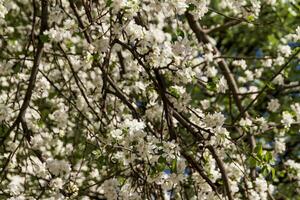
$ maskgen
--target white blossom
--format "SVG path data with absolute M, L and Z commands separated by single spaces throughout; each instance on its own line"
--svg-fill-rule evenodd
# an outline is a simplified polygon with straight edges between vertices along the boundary
M 22 177 L 18 175 L 16 175 L 9 178 L 10 179 L 10 183 L 8 185 L 9 190 L 11 194 L 15 195 L 19 195 L 24 189 L 25 177 Z
M 5 18 L 5 16 L 8 12 L 7 8 L 3 5 L 3 1 L 1 0 L 0 3 L 0 18 Z
M 286 165 L 292 168 L 300 171 L 300 163 L 296 162 L 293 160 L 290 159 L 286 161 L 285 164 Z
M 139 122 L 139 121 L 135 119 L 131 120 L 127 119 L 124 121 L 124 125 L 122 125 L 126 128 L 130 128 L 128 129 L 132 132 L 135 132 L 143 130 L 145 127 L 145 123 L 143 122 Z
M 244 71 L 247 67 L 247 64 L 245 60 L 241 59 L 242 60 L 235 60 L 231 63 L 235 66 L 240 66 Z
M 177 92 L 179 93 L 177 94 L 183 95 L 186 91 L 184 87 L 180 86 L 179 86 L 175 85 L 177 86 L 172 86 L 171 89 L 173 89 Z
M 208 6 L 210 1 L 208 0 L 196 1 L 194 0 L 192 1 L 197 9 L 193 10 L 192 12 L 195 16 L 197 19 L 201 19 L 208 11 Z
M 295 36 L 296 39 L 294 40 L 300 40 L 300 27 L 299 25 L 296 29 L 296 38 Z
M 294 121 L 293 116 L 288 112 L 284 111 L 282 114 L 282 118 L 281 123 L 287 128 L 289 128 Z
M 276 4 L 276 0 L 265 0 L 266 3 L 270 5 L 275 5 Z
M 206 99 L 207 100 L 203 100 L 200 102 L 204 110 L 208 109 L 210 106 L 210 101 Z
M 225 119 L 224 115 L 223 115 L 220 113 L 215 113 L 213 114 L 207 114 L 204 119 L 205 124 L 209 127 L 221 127 L 224 123 Z
M 37 134 L 31 137 L 31 142 L 32 146 L 34 149 L 38 149 L 43 145 L 44 141 L 41 135 L 39 134 Z
M 47 160 L 47 166 L 50 172 L 57 176 L 59 175 L 68 174 L 70 172 L 71 168 L 70 164 L 67 161 L 63 160 L 49 160 L 51 159 Z
M 175 0 L 173 3 L 175 7 L 176 12 L 178 12 L 178 14 L 183 14 L 188 7 L 188 5 L 186 1 L 187 0 Z
M 272 112 L 276 112 L 279 108 L 280 107 L 279 100 L 277 99 L 271 99 L 269 103 L 268 101 L 268 104 L 267 109 Z
M 209 67 L 206 72 L 206 75 L 209 77 L 215 77 L 216 76 L 218 72 L 216 68 L 213 66 L 211 67 Z
M 117 200 L 118 196 L 117 192 L 118 182 L 116 179 L 108 179 L 110 180 L 106 180 L 103 184 L 102 186 L 104 193 L 104 194 L 107 199 L 116 200 Z
M 300 122 L 300 103 L 296 103 L 292 105 L 291 104 L 291 108 L 294 112 L 296 114 L 297 122 Z
M 17 1 L 0 0 L 0 125 L 0 163 L 3 168 L 0 181 L 1 197 L 11 200 L 29 200 L 37 198 L 51 200 L 76 199 L 88 200 L 95 197 L 111 200 L 118 199 L 131 200 L 154 199 L 161 195 L 165 199 L 193 199 L 214 200 L 227 198 L 226 181 L 220 165 L 224 167 L 233 199 L 245 199 L 264 200 L 283 197 L 289 199 L 298 198 L 300 182 L 300 165 L 295 154 L 288 154 L 297 150 L 296 140 L 299 133 L 297 125 L 300 121 L 300 103 L 296 93 L 299 82 L 297 78 L 297 55 L 285 69 L 275 77 L 271 84 L 286 91 L 288 95 L 269 94 L 258 103 L 254 101 L 267 82 L 276 72 L 287 64 L 300 39 L 300 28 L 297 24 L 296 0 L 224 0 L 220 1 L 204 0 L 119 0 L 91 1 L 49 0 L 47 4 L 28 0 Z M 248 134 L 269 150 L 253 160 L 248 150 Z M 288 20 L 277 23 L 262 23 L 262 18 L 275 14 L 279 16 L 288 14 Z M 265 177 L 271 166 L 276 170 L 276 176 L 283 174 L 288 182 L 272 179 L 272 172 Z M 252 164 L 256 164 L 256 180 L 248 180 L 252 172 Z M 245 111 L 240 113 L 237 97 Z M 211 188 L 212 184 L 217 186 L 218 194 Z M 291 187 L 292 193 L 281 188 Z M 259 38 L 260 33 L 268 33 Z M 214 148 L 218 158 L 210 148 Z M 275 159 L 268 158 L 272 154 Z
M 242 118 L 239 123 L 240 125 L 244 127 L 244 126 L 248 126 L 248 127 L 252 125 L 252 121 L 248 118 Z
M 275 141 L 275 152 L 277 153 L 281 153 L 285 152 L 286 149 L 285 138 L 276 138 Z
M 274 84 L 283 85 L 284 85 L 284 77 L 280 74 L 277 76 L 276 77 L 273 81 Z
M 8 109 L 5 105 L 0 103 L 0 122 L 1 122 L 6 119 L 6 118 L 8 115 Z
M 225 80 L 224 76 L 222 76 L 221 79 L 220 79 L 218 84 L 217 87 L 218 92 L 225 93 L 228 88 L 228 85 L 226 79 Z
M 50 181 L 50 185 L 51 189 L 55 190 L 56 191 L 60 190 L 58 189 L 63 189 L 63 185 L 64 183 L 62 179 L 58 177 L 58 178 L 53 179 Z
M 262 65 L 266 67 L 272 67 L 273 61 L 272 59 L 266 59 L 262 61 Z
M 283 56 L 287 57 L 291 55 L 292 51 L 290 47 L 291 46 L 286 45 L 282 45 L 278 47 L 280 53 L 284 55 Z

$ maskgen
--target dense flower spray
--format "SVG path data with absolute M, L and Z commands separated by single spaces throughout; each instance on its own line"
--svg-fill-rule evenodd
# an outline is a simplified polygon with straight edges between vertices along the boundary
M 201 200 L 230 199 L 266 200 L 271 199 L 300 199 L 299 133 L 300 113 L 299 90 L 300 86 L 299 59 L 300 46 L 299 5 L 293 0 L 160 0 L 39 0 L 0 0 L 0 199 L 18 200 L 33 199 L 75 199 L 90 200 L 95 199 L 122 200 L 197 199 Z

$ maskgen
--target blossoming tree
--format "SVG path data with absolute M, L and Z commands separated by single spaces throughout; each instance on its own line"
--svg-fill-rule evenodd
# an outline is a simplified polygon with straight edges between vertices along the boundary
M 299 63 L 300 53 L 300 4 L 295 0 L 67 0 L 0 0 L 0 193 L 0 199 L 20 200 L 31 199 L 131 199 L 146 199 L 150 200 L 169 199 L 230 199 L 264 200 L 271 199 L 300 199 L 300 138 L 299 134 L 300 112 L 300 67 Z

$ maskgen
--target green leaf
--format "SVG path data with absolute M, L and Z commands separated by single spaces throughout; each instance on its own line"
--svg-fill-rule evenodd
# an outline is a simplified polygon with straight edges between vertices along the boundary
M 40 34 L 39 39 L 44 43 L 50 42 L 50 39 L 48 35 L 41 35 Z
M 252 168 L 257 166 L 257 160 L 255 158 L 251 157 L 249 157 L 247 161 L 249 166 Z
M 175 158 L 172 162 L 172 171 L 175 172 L 177 171 L 177 161 Z
M 14 74 L 15 73 L 16 73 L 20 72 L 21 66 L 21 64 L 20 63 L 16 63 L 13 67 Z
M 272 167 L 271 171 L 272 175 L 272 176 L 273 181 L 276 177 L 276 172 L 275 168 Z
M 78 147 L 79 151 L 83 151 L 85 149 L 85 145 L 83 144 L 79 144 Z
M 113 1 L 114 0 L 107 0 L 106 2 L 106 6 L 110 7 L 112 5 Z
M 65 43 L 68 49 L 69 48 L 70 48 L 74 46 L 73 42 L 71 40 L 67 40 Z
M 275 89 L 272 83 L 267 83 L 267 87 L 272 90 L 276 90 Z
M 3 123 L 0 125 L 0 137 L 4 136 L 7 132 L 9 128 Z
M 160 156 L 158 160 L 159 163 L 161 164 L 165 164 L 166 160 L 167 159 L 162 156 Z
M 215 91 L 217 86 L 215 82 L 213 81 L 208 83 L 207 82 L 206 88 L 211 91 Z
M 101 155 L 101 151 L 99 150 L 96 150 L 92 151 L 92 153 L 95 157 L 97 160 Z
M 169 90 L 172 95 L 177 99 L 181 98 L 180 97 L 180 95 L 176 89 L 171 87 Z
M 181 37 L 182 38 L 186 37 L 185 36 L 184 31 L 183 31 L 179 28 L 177 28 L 176 33 L 176 35 Z
M 255 19 L 254 15 L 250 15 L 246 18 L 249 22 L 253 22 Z
M 263 151 L 262 144 L 258 144 L 257 149 L 257 155 L 260 160 L 264 159 L 263 158 Z
M 187 9 L 187 11 L 192 11 L 196 9 L 196 5 L 195 5 L 191 3 L 190 3 Z
M 271 161 L 272 161 L 273 157 L 271 152 L 267 151 L 264 157 L 264 161 L 268 163 Z
M 278 171 L 277 175 L 280 177 L 285 177 L 287 172 L 284 170 L 280 171 Z
M 266 176 L 264 177 L 268 176 L 269 172 L 268 167 L 267 166 L 263 166 L 262 171 L 263 176 Z

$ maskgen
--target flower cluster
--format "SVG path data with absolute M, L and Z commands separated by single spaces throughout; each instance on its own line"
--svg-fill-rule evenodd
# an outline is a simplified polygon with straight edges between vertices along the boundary
M 299 144 L 300 105 L 299 94 L 299 56 L 300 28 L 297 23 L 299 8 L 295 1 L 278 0 L 109 0 L 103 1 L 43 0 L 39 1 L 17 0 L 0 0 L 0 199 L 20 200 L 31 199 L 131 199 L 250 199 L 300 199 Z

